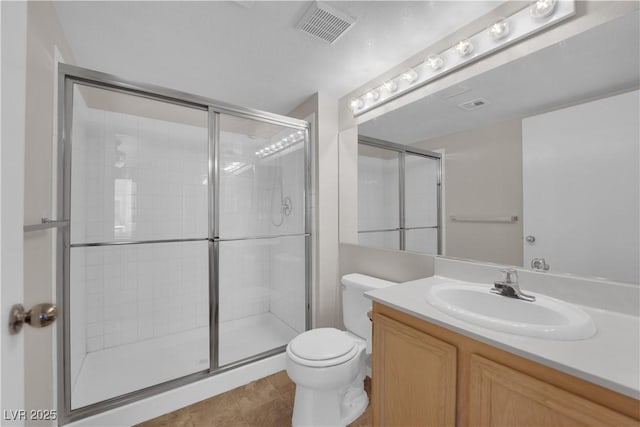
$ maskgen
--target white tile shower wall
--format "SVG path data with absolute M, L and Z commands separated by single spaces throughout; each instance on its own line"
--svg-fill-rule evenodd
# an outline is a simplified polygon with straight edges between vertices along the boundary
M 304 148 L 301 144 L 293 146 L 284 152 L 259 160 L 253 152 L 246 153 L 247 147 L 255 147 L 257 140 L 245 135 L 228 132 L 221 132 L 221 147 L 220 216 L 220 238 L 238 238 L 304 232 Z M 285 221 L 280 211 L 286 197 L 291 199 L 291 210 Z M 225 167 L 230 167 L 233 163 L 244 165 L 235 170 L 225 170 Z
M 305 237 L 289 237 L 278 239 L 271 244 L 270 263 L 272 267 L 270 271 L 270 311 L 276 316 L 298 332 L 304 331 L 306 326 L 305 269 Z M 304 151 L 300 149 L 283 157 L 282 162 L 283 193 L 285 197 L 290 194 L 304 194 L 305 184 L 304 169 L 297 166 L 304 163 Z M 299 215 L 280 216 L 282 223 L 278 234 L 293 233 L 300 230 Z M 292 210 L 302 211 L 304 207 L 302 199 L 297 205 L 293 203 Z
M 271 263 L 270 282 L 270 299 L 269 304 L 270 312 L 298 332 L 304 332 L 306 323 L 305 285 L 305 238 L 301 236 L 279 238 L 272 242 L 270 254 Z
M 271 312 L 296 330 L 304 330 L 305 284 L 304 265 L 304 244 L 300 245 L 292 242 L 304 241 L 304 237 L 224 242 L 220 242 L 219 277 L 220 281 L 219 292 L 219 321 L 225 322 L 264 313 Z M 223 173 L 221 183 L 221 236 L 246 237 L 265 235 L 281 235 L 304 232 L 304 151 L 301 146 L 294 151 L 272 156 L 256 162 L 254 166 L 235 173 Z M 242 135 L 224 133 L 226 147 L 247 143 Z M 292 201 L 290 215 L 281 214 L 281 205 L 286 196 Z
M 87 353 L 87 337 L 88 333 L 87 320 L 87 313 L 85 309 L 87 295 L 84 285 L 84 270 L 81 268 L 72 268 L 70 272 L 70 306 L 78 309 L 71 310 L 70 315 L 70 328 L 71 340 L 70 344 L 71 350 L 71 381 L 72 387 L 76 383 L 82 366 Z M 84 252 L 77 255 L 77 261 L 78 265 L 84 265 L 85 261 Z
M 71 276 L 84 276 L 84 283 L 82 279 L 74 281 L 86 285 L 87 352 L 97 351 L 102 349 L 181 332 L 208 325 L 208 242 L 170 243 L 71 248 Z M 74 306 L 76 311 L 83 308 Z
M 208 214 L 207 179 L 207 128 L 88 108 L 84 104 L 80 91 L 76 90 L 74 114 L 72 162 L 71 235 L 73 243 L 106 242 L 121 240 L 154 240 L 172 238 L 202 238 L 207 236 Z M 96 248 L 73 248 L 71 261 L 72 277 L 72 375 L 77 375 L 84 353 L 208 325 L 208 284 L 207 243 L 196 244 L 142 245 Z
M 271 243 L 265 239 L 258 240 L 245 240 L 221 242 L 219 252 L 219 322 L 226 322 L 267 312 L 269 311 L 269 283 L 271 266 L 270 259 L 270 249 Z
M 397 157 L 386 159 L 375 158 L 360 155 L 358 159 L 358 230 L 390 229 L 399 227 L 398 170 L 398 162 Z
M 73 140 L 71 231 L 72 243 L 107 242 L 118 240 L 140 240 L 207 237 L 208 215 L 207 176 L 208 169 L 207 152 L 207 129 L 199 127 L 89 108 L 87 121 L 77 116 L 77 108 L 74 112 L 74 126 L 86 126 L 86 137 Z
M 437 226 L 437 171 L 438 161 L 433 159 L 420 156 L 407 154 L 405 158 L 405 227 L 412 227 Z
M 85 306 L 86 296 L 84 271 L 80 269 L 72 269 L 70 280 L 70 303 L 72 307 L 80 307 L 80 310 L 72 310 L 71 317 L 71 384 L 75 384 L 87 352 L 87 332 L 86 311 L 83 307 Z M 87 120 L 89 112 L 82 96 L 78 96 L 75 101 L 74 108 L 79 119 L 73 129 L 72 140 L 78 140 L 85 139 L 87 131 Z M 72 152 L 73 157 L 72 161 L 82 177 L 86 174 L 86 149 Z M 83 180 L 77 183 L 76 189 L 82 193 L 86 192 L 86 182 Z M 84 265 L 84 254 L 78 254 L 78 261 L 80 265 Z M 81 222 L 85 222 L 85 215 L 84 211 L 79 211 L 79 218 Z M 79 237 L 84 238 L 84 227 L 79 232 Z

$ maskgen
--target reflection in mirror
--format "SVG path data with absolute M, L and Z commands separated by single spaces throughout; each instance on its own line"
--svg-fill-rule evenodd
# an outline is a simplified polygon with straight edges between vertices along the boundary
M 415 149 L 408 150 L 405 146 L 397 145 L 384 141 L 361 137 L 358 143 L 358 240 L 361 245 L 400 250 L 408 250 L 430 254 L 440 254 L 441 241 L 440 234 L 440 195 L 441 157 L 439 153 Z
M 522 266 L 543 271 L 561 272 L 639 283 L 640 212 L 639 144 L 640 138 L 640 29 L 640 12 L 634 12 L 489 71 L 360 125 L 358 135 L 443 153 L 442 211 L 443 254 L 447 256 Z

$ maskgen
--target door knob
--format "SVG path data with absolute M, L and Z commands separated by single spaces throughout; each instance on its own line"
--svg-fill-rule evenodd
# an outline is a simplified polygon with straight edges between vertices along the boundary
M 20 332 L 24 323 L 25 323 L 38 328 L 44 327 L 54 322 L 57 317 L 57 308 L 54 304 L 48 303 L 43 303 L 34 306 L 31 310 L 25 312 L 23 305 L 19 304 L 16 304 L 12 307 L 10 312 L 9 327 L 11 334 L 16 334 Z
M 532 243 L 536 241 L 535 236 L 531 235 L 527 235 L 529 236 L 526 236 L 525 240 L 530 243 Z

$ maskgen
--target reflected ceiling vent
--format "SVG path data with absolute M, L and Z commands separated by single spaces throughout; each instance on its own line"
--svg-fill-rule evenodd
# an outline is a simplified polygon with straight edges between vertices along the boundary
M 479 98 L 472 100 L 456 105 L 460 108 L 467 111 L 471 111 L 476 110 L 482 108 L 487 105 L 490 104 L 489 101 L 484 98 Z
M 330 44 L 332 44 L 336 41 L 348 30 L 354 25 L 355 19 L 325 3 L 319 2 L 313 2 L 297 25 L 298 29 Z

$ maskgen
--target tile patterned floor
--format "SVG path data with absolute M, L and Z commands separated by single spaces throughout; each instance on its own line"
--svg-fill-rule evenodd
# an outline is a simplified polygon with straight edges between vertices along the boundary
M 295 387 L 284 370 L 277 373 L 250 383 L 222 394 L 139 424 L 135 427 L 251 427 L 255 426 L 266 427 L 280 427 L 291 426 Z M 349 427 L 369 427 L 371 423 L 370 407 Z M 365 389 L 370 396 L 371 385 L 369 377 L 365 381 Z

